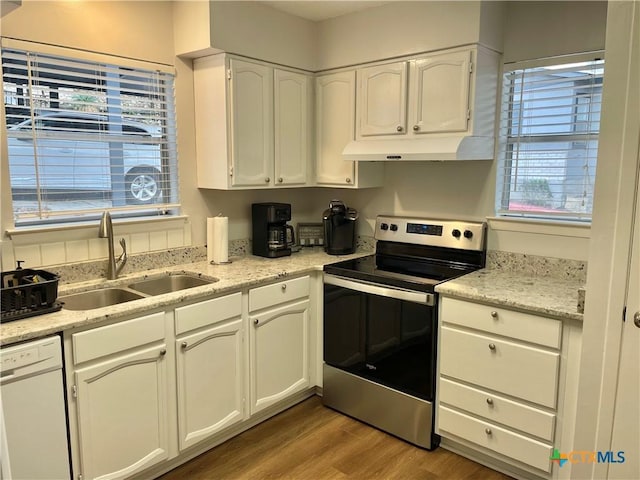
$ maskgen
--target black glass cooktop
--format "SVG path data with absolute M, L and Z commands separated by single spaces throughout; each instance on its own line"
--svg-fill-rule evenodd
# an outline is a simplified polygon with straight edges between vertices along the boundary
M 324 271 L 330 274 L 417 291 L 428 292 L 433 292 L 435 285 L 442 282 L 470 272 L 478 268 L 453 262 L 446 262 L 435 259 L 423 259 L 392 257 L 385 257 L 376 254 L 352 260 L 348 260 L 324 266 Z

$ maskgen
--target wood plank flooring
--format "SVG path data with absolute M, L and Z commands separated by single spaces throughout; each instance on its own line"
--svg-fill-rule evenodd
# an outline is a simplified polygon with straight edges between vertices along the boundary
M 325 480 L 332 479 L 407 479 L 442 480 L 446 479 L 463 480 L 479 479 L 488 480 L 505 480 L 511 478 L 441 448 L 431 452 L 421 449 L 323 406 L 319 397 L 314 396 L 162 476 L 160 480 L 259 479 Z

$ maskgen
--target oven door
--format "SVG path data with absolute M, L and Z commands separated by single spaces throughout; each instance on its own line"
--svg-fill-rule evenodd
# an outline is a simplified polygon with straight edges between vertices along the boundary
M 331 366 L 425 400 L 433 401 L 435 386 L 436 340 L 436 298 L 434 294 L 407 290 L 325 274 L 324 281 L 324 361 Z

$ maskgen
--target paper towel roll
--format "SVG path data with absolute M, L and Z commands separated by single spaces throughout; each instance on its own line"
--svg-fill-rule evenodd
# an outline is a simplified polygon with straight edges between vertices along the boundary
M 207 256 L 208 262 L 219 263 L 223 263 L 228 262 L 228 217 L 218 216 L 207 218 Z

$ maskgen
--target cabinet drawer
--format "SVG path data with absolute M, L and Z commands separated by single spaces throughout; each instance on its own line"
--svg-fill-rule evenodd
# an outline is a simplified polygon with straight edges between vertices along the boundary
M 249 311 L 252 312 L 264 308 L 270 307 L 282 303 L 309 296 L 309 276 L 284 281 L 274 284 L 256 288 L 250 290 L 249 295 Z
M 159 312 L 150 315 L 78 333 L 72 335 L 74 365 L 77 364 L 157 341 L 165 340 L 165 312 Z
M 560 357 L 559 353 L 547 351 L 495 338 L 462 331 L 443 326 L 441 330 L 440 369 L 441 374 L 504 393 L 555 409 L 557 392 L 559 361 Z
M 485 391 L 467 386 L 441 377 L 439 384 L 439 403 L 450 405 L 485 418 L 491 421 L 505 425 L 548 441 L 552 443 L 554 434 L 555 415 Z
M 444 323 L 459 325 L 487 332 L 554 348 L 560 348 L 562 323 L 561 321 L 500 308 L 443 297 L 442 302 L 441 318 Z
M 241 292 L 182 307 L 176 308 L 175 313 L 175 326 L 177 335 L 199 328 L 237 317 L 241 315 Z
M 551 472 L 550 457 L 552 453 L 552 446 L 491 424 L 442 406 L 438 410 L 438 422 L 440 434 L 446 437 L 447 432 L 491 450 L 546 472 Z

